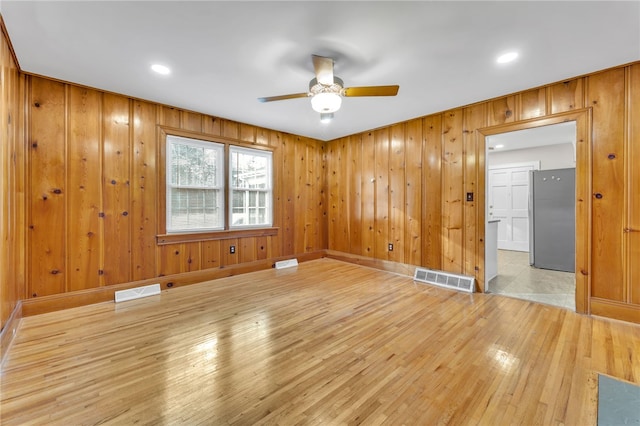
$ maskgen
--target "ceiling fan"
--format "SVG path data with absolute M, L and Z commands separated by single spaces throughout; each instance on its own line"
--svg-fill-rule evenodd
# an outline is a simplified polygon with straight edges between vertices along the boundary
M 384 96 L 395 96 L 399 89 L 399 85 L 378 86 L 344 87 L 344 82 L 333 73 L 334 62 L 332 58 L 315 55 L 312 55 L 312 59 L 316 77 L 311 80 L 309 84 L 309 91 L 307 92 L 276 96 L 257 98 L 261 102 L 267 102 L 283 100 L 306 97 L 311 97 L 311 104 L 313 109 L 321 114 L 321 121 L 328 121 L 333 117 L 333 113 L 340 108 L 343 97 Z

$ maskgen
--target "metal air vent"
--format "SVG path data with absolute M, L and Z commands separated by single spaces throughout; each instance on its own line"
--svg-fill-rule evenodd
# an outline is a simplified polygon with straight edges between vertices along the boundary
M 416 268 L 414 275 L 414 281 L 417 281 L 432 284 L 451 289 L 472 293 L 475 289 L 475 281 L 474 277 L 449 273 L 447 272 L 440 271 L 423 268 Z

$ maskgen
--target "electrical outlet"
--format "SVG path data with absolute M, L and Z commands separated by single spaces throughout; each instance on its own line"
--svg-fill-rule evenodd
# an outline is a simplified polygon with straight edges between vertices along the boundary
M 394 244 L 390 243 L 388 245 L 388 251 L 393 251 L 393 245 Z
M 230 249 L 230 254 L 235 254 L 236 250 L 234 245 L 231 245 L 229 251 Z

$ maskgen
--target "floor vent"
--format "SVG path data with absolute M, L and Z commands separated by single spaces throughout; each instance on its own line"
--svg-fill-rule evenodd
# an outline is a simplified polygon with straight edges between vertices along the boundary
M 296 258 L 292 259 L 290 259 L 276 262 L 275 265 L 275 269 L 282 269 L 287 268 L 294 267 L 298 266 L 298 262 Z
M 115 302 L 117 303 L 140 298 L 156 295 L 160 294 L 161 290 L 160 288 L 160 284 L 154 284 L 125 290 L 117 291 L 115 293 Z
M 474 281 L 475 281 L 474 277 L 454 274 L 446 272 L 421 268 L 415 268 L 414 280 L 421 282 L 428 283 L 443 287 L 462 291 L 470 293 L 474 292 L 475 288 Z

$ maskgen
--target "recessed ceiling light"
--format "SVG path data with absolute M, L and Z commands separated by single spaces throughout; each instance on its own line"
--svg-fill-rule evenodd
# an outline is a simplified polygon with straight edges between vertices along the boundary
M 497 58 L 497 63 L 506 63 L 514 61 L 518 56 L 518 52 L 509 52 L 502 55 Z
M 167 75 L 171 73 L 170 69 L 166 66 L 159 64 L 153 64 L 151 67 L 152 70 L 157 73 L 163 75 Z
M 500 144 L 498 145 L 496 145 L 495 148 L 497 149 L 504 148 L 504 145 Z

